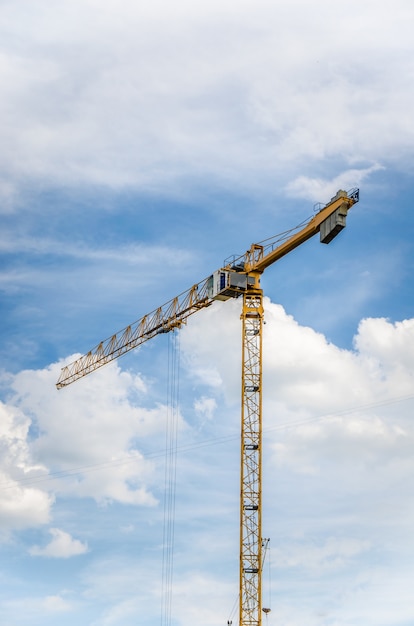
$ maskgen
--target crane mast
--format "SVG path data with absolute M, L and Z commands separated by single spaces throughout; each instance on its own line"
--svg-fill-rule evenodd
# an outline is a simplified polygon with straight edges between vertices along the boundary
M 239 602 L 239 626 L 261 626 L 262 618 L 262 395 L 263 292 L 260 285 L 260 278 L 265 269 L 319 232 L 321 243 L 329 243 L 345 227 L 347 212 L 359 199 L 359 189 L 354 189 L 347 193 L 341 190 L 309 220 L 275 238 L 271 238 L 259 244 L 253 244 L 245 254 L 233 259 L 216 272 L 152 312 L 100 343 L 86 354 L 63 368 L 56 386 L 60 389 L 85 376 L 157 335 L 179 328 L 186 323 L 189 316 L 219 300 L 242 297 L 242 343 L 240 508 Z
M 243 296 L 242 315 L 242 399 L 241 422 L 240 521 L 239 596 L 239 615 L 240 625 L 248 626 L 261 624 L 261 595 L 262 541 L 261 531 L 262 523 L 262 482 L 261 478 L 262 470 L 262 341 L 263 309 L 263 294 L 260 288 L 252 285 Z

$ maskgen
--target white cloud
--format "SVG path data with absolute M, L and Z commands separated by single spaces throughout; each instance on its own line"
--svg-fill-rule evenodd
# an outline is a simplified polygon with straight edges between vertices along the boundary
M 293 568 L 303 568 L 320 573 L 325 573 L 348 566 L 351 560 L 366 552 L 370 547 L 369 542 L 346 538 L 328 537 L 323 541 L 322 545 L 308 544 L 306 542 L 296 543 L 292 543 L 274 550 L 272 555 L 275 559 L 275 565 L 276 569 Z
M 398 525 L 397 511 L 404 511 L 405 519 L 414 521 L 414 510 L 411 504 L 414 493 L 409 477 L 414 471 L 412 452 L 414 444 L 414 428 L 411 422 L 413 392 L 414 352 L 413 320 L 393 323 L 383 319 L 366 319 L 361 322 L 355 337 L 353 350 L 340 349 L 311 328 L 301 326 L 279 306 L 266 300 L 265 309 L 263 372 L 264 399 L 263 410 L 266 450 L 264 461 L 265 482 L 274 486 L 274 475 L 300 495 L 307 484 L 320 510 L 325 512 L 328 520 L 330 505 L 346 495 L 352 499 L 364 498 L 371 504 L 362 512 L 359 503 L 356 510 L 366 525 L 375 524 L 378 518 L 391 525 Z M 215 368 L 221 386 L 217 388 L 204 380 L 212 396 L 218 399 L 217 421 L 223 411 L 234 429 L 238 427 L 233 410 L 229 412 L 226 407 L 237 407 L 240 382 L 240 336 L 232 330 L 240 324 L 236 303 L 226 303 L 221 308 L 210 307 L 207 328 L 206 318 L 201 317 L 183 331 L 182 347 L 191 354 L 192 375 L 200 375 L 197 365 L 201 362 L 204 369 Z M 339 516 L 346 537 L 349 530 L 344 513 Z M 298 517 L 305 529 L 307 512 Z
M 3 531 L 18 528 L 25 528 L 47 523 L 50 517 L 50 510 L 54 500 L 53 496 L 35 486 L 31 486 L 30 482 L 46 476 L 47 470 L 43 464 L 34 462 L 27 439 L 31 420 L 16 408 L 0 402 L 0 523 Z
M 333 197 L 339 189 L 349 191 L 354 188 L 359 188 L 362 182 L 373 173 L 385 168 L 376 164 L 370 167 L 357 169 L 350 169 L 340 173 L 331 180 L 320 178 L 312 178 L 305 176 L 300 176 L 290 182 L 286 187 L 287 194 L 296 197 L 311 200 L 325 204 L 329 198 Z
M 412 158 L 413 129 L 411 119 L 414 91 L 407 80 L 412 62 L 412 36 L 407 26 L 412 18 L 412 9 L 402 0 L 391 10 L 386 2 L 375 5 L 337 2 L 333 13 L 325 4 L 241 2 L 210 3 L 208 8 L 182 1 L 157 3 L 157 9 L 124 2 L 121 13 L 116 2 L 63 2 L 57 7 L 38 2 L 35 10 L 28 0 L 2 7 L 5 34 L 0 68 L 3 129 L 1 138 L 4 179 L 0 186 L 10 205 L 22 179 L 40 179 L 60 184 L 88 183 L 162 190 L 168 185 L 168 193 L 183 193 L 182 179 L 206 177 L 227 184 L 254 187 L 279 185 L 293 176 L 297 188 L 297 165 L 323 162 L 330 173 L 350 165 L 355 167 L 353 179 L 362 177 L 368 163 L 406 162 Z M 341 154 L 341 164 L 330 166 L 329 158 Z
M 402 394 L 412 385 L 414 360 L 413 356 L 414 334 L 414 319 L 409 319 L 393 323 L 383 318 L 370 318 L 361 321 L 355 341 L 355 346 L 359 353 L 377 364 L 382 373 L 381 375 L 384 380 L 392 377 L 392 383 L 396 391 L 400 386 Z
M 49 531 L 52 536 L 52 540 L 45 547 L 33 546 L 28 552 L 33 556 L 38 556 L 54 558 L 68 558 L 79 555 L 84 554 L 89 551 L 86 543 L 82 543 L 80 540 L 72 538 L 70 534 L 57 528 L 51 528 Z
M 397 456 L 409 448 L 414 432 L 406 420 L 408 413 L 400 403 L 397 417 L 391 420 L 386 411 L 388 404 L 412 395 L 414 364 L 414 345 L 413 320 L 393 323 L 383 319 L 362 319 L 355 337 L 353 350 L 340 349 L 311 328 L 301 326 L 279 306 L 265 299 L 265 315 L 263 361 L 264 391 L 264 425 L 283 449 L 283 454 L 278 455 L 279 462 L 286 457 L 286 449 L 292 453 L 292 465 L 308 467 L 309 458 L 317 459 L 322 454 L 337 456 L 342 448 L 345 457 L 350 446 L 361 453 L 372 453 Z M 191 373 L 204 383 L 216 397 L 222 393 L 228 404 L 236 405 L 239 399 L 241 357 L 239 353 L 241 339 L 238 302 L 229 302 L 219 307 L 212 307 L 203 315 L 199 315 L 183 332 L 182 345 L 191 365 Z M 277 431 L 290 423 L 299 425 L 280 443 Z M 221 383 L 219 387 L 203 374 L 209 367 Z
M 50 511 L 54 498 L 41 490 L 22 486 L 17 482 L 13 481 L 5 474 L 0 474 L 3 481 L 1 489 L 0 504 L 0 518 L 3 531 L 25 528 L 47 523 L 50 518 Z
M 71 604 L 66 600 L 62 597 L 58 595 L 51 596 L 47 596 L 44 600 L 43 605 L 47 613 L 59 613 L 71 611 L 73 608 Z
M 279 469 L 283 465 L 293 471 L 312 475 L 324 472 L 326 463 L 342 459 L 344 475 L 356 468 L 365 467 L 369 484 L 369 468 L 382 466 L 399 474 L 398 459 L 408 460 L 407 454 L 414 436 L 405 411 L 399 410 L 400 418 L 391 421 L 392 405 L 388 414 L 384 413 L 388 402 L 412 394 L 413 346 L 410 321 L 394 325 L 380 320 L 363 320 L 355 339 L 355 350 L 344 350 L 327 341 L 323 335 L 300 325 L 279 306 L 266 301 L 263 366 L 264 386 L 263 412 L 267 443 L 274 449 L 273 461 Z M 225 426 L 237 432 L 239 419 L 237 410 L 240 394 L 240 324 L 238 302 L 229 302 L 219 307 L 214 307 L 194 318 L 182 334 L 182 345 L 192 373 L 217 402 L 216 419 L 220 419 L 224 405 L 233 409 L 227 412 Z M 375 356 L 386 335 L 382 325 L 388 326 L 390 350 L 388 354 L 383 351 L 380 359 Z M 215 384 L 204 372 L 210 369 L 215 373 Z M 401 342 L 405 342 L 405 350 L 398 349 Z
M 101 268 L 104 263 L 119 263 L 125 266 L 129 265 L 142 267 L 146 264 L 154 264 L 154 258 L 160 266 L 165 267 L 166 263 L 179 265 L 188 264 L 193 260 L 189 253 L 183 249 L 175 249 L 160 245 L 151 246 L 145 243 L 125 245 L 121 248 L 105 248 L 101 245 L 94 247 L 78 241 L 60 242 L 55 239 L 21 236 L 16 236 L 12 239 L 2 232 L 0 242 L 0 253 L 15 254 L 25 252 L 35 255 L 55 255 L 80 260 L 84 263 L 98 261 Z
M 195 400 L 194 405 L 195 410 L 202 420 L 211 420 L 217 407 L 216 399 L 203 396 L 200 398 Z
M 58 392 L 55 387 L 60 364 L 56 364 L 44 370 L 24 371 L 7 379 L 10 384 L 8 402 L 1 405 L 0 444 L 3 452 L 0 463 L 1 486 L 0 495 L 0 518 L 4 529 L 24 528 L 49 523 L 55 493 L 78 498 L 92 498 L 101 504 L 116 502 L 153 507 L 157 501 L 152 491 L 157 469 L 155 462 L 148 459 L 139 449 L 144 443 L 150 449 L 160 450 L 165 437 L 166 408 L 160 404 L 145 408 L 147 386 L 140 376 L 121 371 L 116 365 L 110 365 L 68 390 Z M 178 416 L 178 428 L 183 426 L 182 418 Z
M 241 335 L 240 320 L 240 301 L 231 301 L 217 303 L 193 316 L 188 326 L 184 328 L 181 334 L 181 341 L 184 362 L 190 373 L 199 383 L 219 393 L 224 393 L 228 401 L 232 401 L 239 396 L 239 380 L 240 366 L 238 349 Z

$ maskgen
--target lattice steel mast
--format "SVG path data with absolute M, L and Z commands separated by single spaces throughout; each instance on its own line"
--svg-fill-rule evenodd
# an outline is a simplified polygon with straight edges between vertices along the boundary
M 242 322 L 242 414 L 241 425 L 240 520 L 240 541 L 239 578 L 240 582 L 239 605 L 240 624 L 244 626 L 260 624 L 261 618 L 261 596 L 262 538 L 261 527 L 262 505 L 262 482 L 261 478 L 262 466 L 262 335 L 263 313 L 263 294 L 260 288 L 253 286 L 243 295 Z
M 340 191 L 308 221 L 276 238 L 271 238 L 260 244 L 253 244 L 248 251 L 188 290 L 99 344 L 85 355 L 63 368 L 56 386 L 60 389 L 83 377 L 161 333 L 165 333 L 180 327 L 190 315 L 218 300 L 242 297 L 242 376 L 240 506 L 240 569 L 239 626 L 261 626 L 262 616 L 261 582 L 262 578 L 262 351 L 263 295 L 259 279 L 265 269 L 319 232 L 321 243 L 328 243 L 345 227 L 347 212 L 359 199 L 359 190 L 355 189 L 350 192 Z

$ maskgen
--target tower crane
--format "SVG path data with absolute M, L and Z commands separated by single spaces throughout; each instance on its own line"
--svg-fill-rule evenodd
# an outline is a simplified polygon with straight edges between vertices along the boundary
M 246 253 L 225 262 L 224 266 L 205 279 L 107 339 L 101 342 L 86 354 L 63 368 L 56 385 L 59 390 L 160 334 L 169 332 L 181 327 L 191 315 L 215 302 L 241 297 L 242 304 L 241 446 L 240 501 L 239 607 L 239 626 L 261 626 L 262 620 L 262 466 L 262 356 L 263 292 L 260 285 L 260 278 L 264 270 L 319 232 L 321 242 L 327 244 L 345 227 L 348 210 L 359 201 L 359 189 L 346 192 L 341 190 L 309 220 L 282 235 L 251 246 Z

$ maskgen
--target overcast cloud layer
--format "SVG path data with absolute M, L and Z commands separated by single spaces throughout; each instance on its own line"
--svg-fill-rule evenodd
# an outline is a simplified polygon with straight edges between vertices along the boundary
M 213 2 L 203 5 L 179 1 L 171 3 L 96 2 L 92 0 L 30 3 L 20 0 L 2 3 L 1 108 L 2 182 L 3 210 L 14 209 L 21 186 L 91 184 L 165 191 L 169 194 L 186 193 L 183 181 L 196 183 L 209 179 L 214 184 L 272 188 L 283 185 L 293 194 L 319 200 L 327 196 L 320 165 L 330 175 L 339 165 L 347 188 L 358 185 L 370 169 L 398 164 L 405 168 L 412 165 L 413 126 L 411 116 L 413 105 L 413 65 L 411 28 L 414 9 L 407 0 L 357 3 L 257 2 Z

